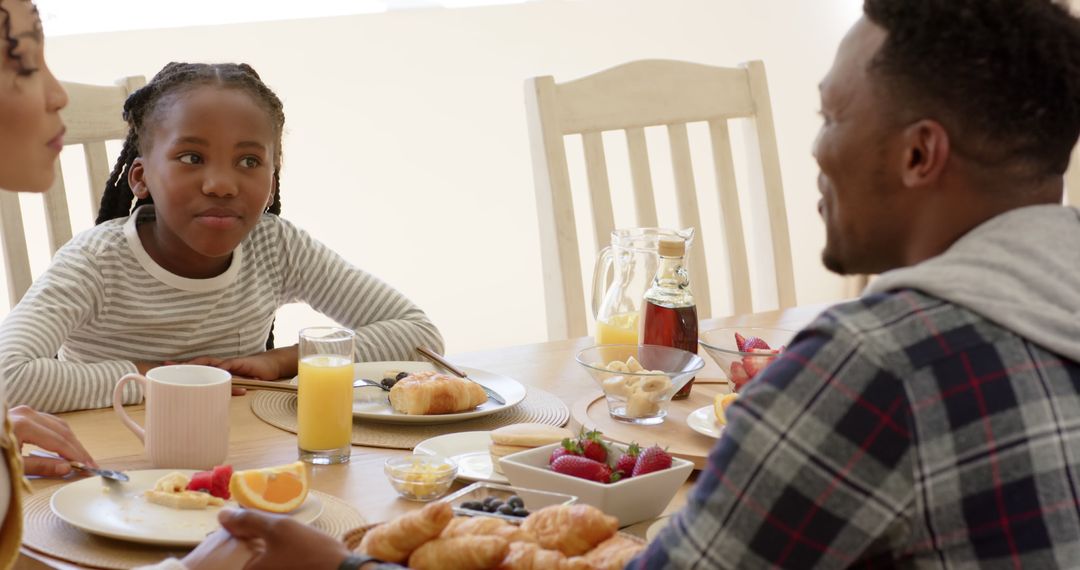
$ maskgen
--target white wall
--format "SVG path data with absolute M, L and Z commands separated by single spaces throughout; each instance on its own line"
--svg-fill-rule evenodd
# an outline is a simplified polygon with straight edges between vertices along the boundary
M 46 52 L 56 74 L 66 80 L 104 84 L 124 75 L 153 73 L 170 60 L 249 62 L 285 101 L 287 122 L 283 184 L 284 214 L 357 264 L 395 284 L 425 308 L 444 331 L 450 352 L 538 341 L 546 338 L 533 188 L 521 84 L 525 77 L 552 74 L 561 82 L 636 58 L 674 58 L 723 66 L 760 58 L 766 63 L 777 126 L 800 304 L 834 299 L 842 294 L 841 282 L 821 268 L 818 256 L 825 237 L 816 210 L 816 167 L 808 153 L 817 127 L 817 84 L 828 67 L 839 38 L 860 13 L 861 0 L 600 0 L 555 1 L 459 10 L 422 10 L 321 19 L 59 37 L 49 39 Z M 289 308 L 279 319 L 279 338 L 294 337 L 296 328 L 320 320 L 305 311 Z M 87 227 L 88 205 L 75 204 L 74 222 Z M 657 179 L 658 189 L 671 182 Z

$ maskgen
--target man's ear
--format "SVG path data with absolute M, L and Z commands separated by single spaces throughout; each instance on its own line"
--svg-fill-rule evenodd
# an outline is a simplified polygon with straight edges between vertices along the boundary
M 937 181 L 950 158 L 951 148 L 948 133 L 939 122 L 931 120 L 921 120 L 907 127 L 902 134 L 902 143 L 904 147 L 902 170 L 902 180 L 905 186 L 910 187 L 924 186 Z
M 138 157 L 133 162 L 127 173 L 129 185 L 136 198 L 141 199 L 145 198 L 149 196 L 149 190 L 145 180 L 145 172 L 142 158 Z

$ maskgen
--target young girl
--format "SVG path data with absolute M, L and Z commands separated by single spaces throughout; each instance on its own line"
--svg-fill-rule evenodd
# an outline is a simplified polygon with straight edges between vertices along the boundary
M 125 102 L 124 115 L 131 128 L 104 194 L 97 226 L 77 236 L 59 251 L 47 272 L 37 280 L 0 329 L 0 369 L 5 377 L 9 401 L 53 412 L 111 406 L 113 385 L 125 372 L 144 372 L 167 361 L 192 361 L 219 366 L 239 375 L 273 379 L 296 374 L 297 347 L 272 350 L 271 330 L 276 310 L 285 303 L 302 301 L 357 332 L 357 355 L 362 360 L 410 360 L 417 344 L 442 350 L 441 335 L 423 312 L 396 290 L 359 269 L 276 214 L 280 211 L 279 178 L 284 117 L 280 100 L 248 65 L 171 63 Z M 129 384 L 125 405 L 142 401 L 136 384 Z

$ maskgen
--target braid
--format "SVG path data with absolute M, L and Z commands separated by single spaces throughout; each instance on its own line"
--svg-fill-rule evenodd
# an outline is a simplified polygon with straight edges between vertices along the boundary
M 152 142 L 148 128 L 154 124 L 158 114 L 172 98 L 187 90 L 206 85 L 210 85 L 245 91 L 266 110 L 271 120 L 277 140 L 274 148 L 272 184 L 273 200 L 265 212 L 280 216 L 280 175 L 282 159 L 282 134 L 285 126 L 282 101 L 260 78 L 257 72 L 249 65 L 241 63 L 209 64 L 171 62 L 161 69 L 146 85 L 129 95 L 124 105 L 123 117 L 130 128 L 119 157 L 105 186 L 96 222 L 100 224 L 106 221 L 129 216 L 134 209 L 153 202 L 150 195 L 133 203 L 135 197 L 128 181 L 128 175 L 136 158 L 149 152 Z M 274 348 L 273 323 L 265 346 L 268 351 Z

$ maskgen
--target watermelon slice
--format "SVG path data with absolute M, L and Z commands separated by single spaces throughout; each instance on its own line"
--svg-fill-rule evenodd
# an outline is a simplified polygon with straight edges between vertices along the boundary
M 227 500 L 231 498 L 229 487 L 233 471 L 231 465 L 221 465 L 214 468 L 212 472 L 209 491 L 211 495 Z
M 196 472 L 191 478 L 185 490 L 194 491 L 200 491 L 210 493 L 212 485 L 211 483 L 212 475 L 210 471 Z

